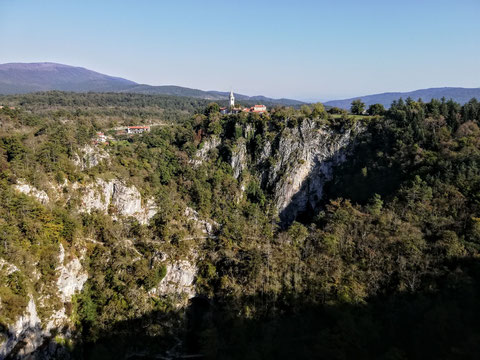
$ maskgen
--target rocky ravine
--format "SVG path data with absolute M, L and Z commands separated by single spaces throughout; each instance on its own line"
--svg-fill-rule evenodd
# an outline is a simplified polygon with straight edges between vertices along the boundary
M 59 265 L 56 270 L 59 275 L 56 285 L 57 285 L 58 295 L 62 301 L 63 305 L 60 309 L 56 311 L 47 319 L 41 319 L 38 314 L 37 308 L 40 298 L 35 301 L 33 296 L 29 294 L 29 301 L 23 315 L 20 316 L 14 324 L 10 324 L 3 335 L 4 339 L 0 346 L 0 359 L 5 358 L 13 352 L 17 358 L 21 358 L 26 356 L 34 351 L 55 333 L 58 333 L 58 338 L 69 338 L 71 334 L 70 330 L 73 326 L 65 308 L 65 304 L 71 301 L 72 296 L 77 292 L 81 291 L 88 277 L 81 264 L 79 259 L 70 253 L 70 261 L 65 261 L 65 249 L 61 243 L 59 246 Z M 45 356 L 59 356 L 63 350 L 52 342 L 45 350 Z M 17 267 L 7 263 L 7 272 L 20 271 Z M 59 328 L 64 330 L 58 332 Z
M 246 139 L 240 138 L 232 149 L 231 164 L 234 177 L 243 182 L 242 173 L 247 170 L 261 181 L 262 187 L 271 193 L 283 223 L 289 223 L 294 220 L 298 213 L 316 207 L 323 194 L 324 183 L 331 178 L 334 167 L 344 161 L 358 128 L 349 129 L 339 132 L 318 125 L 315 121 L 305 120 L 293 128 L 286 128 L 273 139 L 264 143 L 259 155 L 248 154 Z M 69 339 L 73 325 L 67 314 L 65 305 L 71 301 L 73 295 L 82 290 L 88 276 L 82 264 L 82 250 L 77 248 L 76 255 L 59 244 L 59 265 L 56 270 L 58 275 L 56 285 L 58 290 L 57 294 L 64 306 L 54 312 L 47 318 L 41 318 L 38 311 L 41 300 L 29 295 L 29 301 L 23 315 L 18 318 L 14 324 L 9 324 L 0 341 L 0 360 L 13 351 L 21 357 L 30 354 L 52 336 L 54 329 L 63 329 L 59 336 Z M 134 217 L 142 224 L 148 224 L 157 211 L 157 206 L 153 200 L 143 198 L 137 188 L 120 179 L 105 180 L 98 178 L 87 184 L 76 183 L 51 186 L 53 190 L 69 187 L 64 203 L 69 201 L 69 197 L 77 197 L 80 201 L 77 211 L 84 212 L 101 211 L 119 221 L 126 217 Z M 179 307 L 185 305 L 187 300 L 195 296 L 194 280 L 197 272 L 196 257 L 193 252 L 188 258 L 178 259 L 165 257 L 160 260 L 166 264 L 167 273 L 164 279 L 149 292 L 151 296 L 171 295 L 177 299 Z M 63 191 L 48 191 L 40 190 L 24 181 L 19 181 L 14 187 L 18 191 L 33 197 L 47 206 L 53 200 L 58 201 Z M 200 219 L 194 210 L 187 208 L 184 214 L 189 220 L 195 222 L 202 237 L 211 237 L 217 224 Z M 196 166 L 207 159 L 208 152 L 221 144 L 220 138 L 214 137 L 205 144 L 191 165 Z M 96 156 L 87 150 L 88 160 L 77 163 L 82 169 L 102 161 L 108 161 L 107 157 L 91 159 Z M 0 271 L 5 272 L 19 271 L 17 266 L 0 259 Z M 54 356 L 62 347 L 55 347 L 55 342 L 51 342 L 45 353 Z
M 309 209 L 316 209 L 317 205 L 323 194 L 324 184 L 332 178 L 333 169 L 338 165 L 344 162 L 349 151 L 354 143 L 355 134 L 362 130 L 358 124 L 350 129 L 344 129 L 337 131 L 325 126 L 320 125 L 314 120 L 306 119 L 295 127 L 284 129 L 273 139 L 264 143 L 260 153 L 255 157 L 247 152 L 246 142 L 244 138 L 239 138 L 233 147 L 230 162 L 234 177 L 239 179 L 244 170 L 248 169 L 261 180 L 262 188 L 273 194 L 273 199 L 283 224 L 287 225 L 294 221 L 298 214 Z M 196 164 L 207 159 L 208 152 L 221 144 L 217 137 L 213 137 L 204 141 L 204 146 L 197 153 Z M 252 130 L 248 124 L 244 130 L 244 134 L 249 134 Z
M 264 186 L 273 190 L 275 203 L 282 222 L 288 224 L 292 222 L 298 214 L 309 209 L 316 209 L 318 202 L 322 198 L 324 184 L 332 178 L 333 169 L 338 165 L 344 162 L 348 151 L 353 142 L 354 133 L 359 130 L 358 128 L 350 129 L 340 132 L 316 126 L 315 121 L 305 120 L 298 127 L 284 131 L 280 139 L 277 152 L 272 154 L 274 161 L 262 178 Z M 264 153 L 268 155 L 268 151 L 273 147 L 269 144 L 265 146 Z
M 82 186 L 78 184 L 74 184 L 74 188 L 81 192 L 81 200 L 82 204 L 79 211 L 89 213 L 94 210 L 100 211 L 106 214 L 112 211 L 112 216 L 116 219 L 120 216 L 128 217 L 130 216 L 134 217 L 142 224 L 147 224 L 152 217 L 156 214 L 157 210 L 153 199 L 147 199 L 142 202 L 142 197 L 136 186 L 127 186 L 123 181 L 116 179 L 108 181 L 99 178 L 92 183 L 86 186 Z
M 13 355 L 13 358 L 26 358 L 32 354 L 49 358 L 68 355 L 62 346 L 58 346 L 57 342 L 67 341 L 71 338 L 74 326 L 67 310 L 67 304 L 72 303 L 72 296 L 81 292 L 89 276 L 83 265 L 84 259 L 75 255 L 73 251 L 59 244 L 58 255 L 59 265 L 56 269 L 57 277 L 55 294 L 63 305 L 46 318 L 39 316 L 39 309 L 42 305 L 42 297 L 52 297 L 48 294 L 39 294 L 36 298 L 30 294 L 28 305 L 21 316 L 12 324 L 8 324 L 7 329 L 0 329 L 0 360 Z M 159 209 L 152 199 L 143 199 L 137 188 L 118 179 L 114 179 L 107 181 L 99 178 L 92 182 L 84 185 L 78 183 L 57 185 L 50 184 L 48 190 L 52 196 L 48 196 L 46 191 L 38 189 L 21 179 L 14 187 L 17 191 L 25 194 L 48 206 L 52 200 L 66 202 L 72 197 L 78 196 L 80 200 L 79 212 L 101 211 L 119 221 L 126 217 L 133 216 L 142 224 L 147 224 Z M 151 296 L 167 296 L 180 307 L 186 305 L 189 299 L 195 296 L 194 279 L 197 272 L 195 252 L 184 259 L 170 259 L 164 254 L 161 261 L 166 264 L 167 272 L 165 278 L 149 292 Z M 217 224 L 201 219 L 198 213 L 192 209 L 186 207 L 185 214 L 187 220 L 193 222 L 201 238 L 211 237 Z M 8 275 L 16 271 L 20 271 L 19 267 L 0 258 L 0 274 Z M 67 186 L 74 191 L 65 199 L 53 196 L 55 190 Z M 76 252 L 84 255 L 86 248 L 79 248 Z M 101 245 L 94 238 L 85 240 Z M 131 241 L 126 240 L 126 244 L 133 248 Z M 36 351 L 42 345 L 41 355 Z M 55 333 L 55 341 L 50 340 Z M 62 190 L 56 192 L 62 195 Z

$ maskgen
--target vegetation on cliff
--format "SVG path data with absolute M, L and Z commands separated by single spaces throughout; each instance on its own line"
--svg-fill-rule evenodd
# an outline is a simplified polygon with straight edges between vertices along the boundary
M 371 108 L 378 116 L 329 115 L 320 104 L 295 109 L 279 107 L 264 115 L 246 114 L 222 116 L 214 104 L 198 109 L 183 122 L 153 128 L 148 134 L 120 139 L 106 149 L 111 159 L 89 169 L 79 169 L 73 162 L 74 154 L 89 142 L 96 132 L 111 127 L 102 101 L 79 112 L 75 107 L 88 96 L 68 94 L 69 104 L 45 111 L 33 94 L 26 110 L 17 99 L 10 104 L 20 108 L 0 110 L 0 197 L 4 206 L 0 212 L 0 258 L 20 268 L 0 282 L 1 322 L 5 327 L 22 312 L 31 293 L 37 301 L 55 281 L 59 242 L 83 258 L 90 279 L 68 307 L 76 325 L 74 357 L 118 357 L 141 347 L 158 354 L 175 347 L 177 337 L 183 340 L 181 353 L 200 353 L 209 358 L 363 358 L 368 359 L 475 358 L 478 348 L 480 312 L 475 304 L 480 292 L 479 252 L 480 248 L 480 105 L 475 99 L 462 106 L 451 101 L 395 101 L 387 111 Z M 305 212 L 286 228 L 279 227 L 273 188 L 264 185 L 263 176 L 274 165 L 276 145 L 305 121 L 315 122 L 314 131 L 325 130 L 341 133 L 355 128 L 355 138 L 343 164 L 336 167 L 315 210 Z M 20 178 L 51 195 L 51 184 L 74 183 L 87 184 L 97 177 L 118 177 L 136 186 L 145 197 L 153 196 L 159 210 L 148 226 L 129 218 L 115 222 L 109 214 L 77 212 L 81 199 L 68 197 L 69 186 L 60 198 L 43 205 L 13 189 Z M 184 316 L 172 298 L 151 295 L 150 291 L 165 275 L 165 257 L 183 260 L 195 254 L 197 296 Z M 199 234 L 185 213 L 187 206 L 216 225 L 213 234 Z M 116 123 L 141 123 L 143 114 L 133 107 L 127 119 L 115 118 Z M 43 311 L 60 306 L 59 300 L 52 294 Z M 236 177 L 231 158 L 241 157 L 242 169 Z M 239 157 L 239 147 L 246 147 L 246 156 Z M 199 156 L 205 146 L 211 150 Z M 132 339 L 140 327 L 143 333 Z

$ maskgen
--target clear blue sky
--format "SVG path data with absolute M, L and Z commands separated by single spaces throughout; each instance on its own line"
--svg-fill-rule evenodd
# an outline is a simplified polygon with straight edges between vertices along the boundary
M 406 91 L 421 88 L 447 86 L 480 87 L 480 0 L 353 0 L 241 1 L 177 0 L 173 1 L 123 0 L 0 0 L 0 62 L 35 62 L 48 61 L 80 66 L 111 75 L 120 76 L 137 82 L 155 85 L 172 84 L 208 90 L 231 90 L 251 95 L 262 94 L 267 96 L 325 100 L 388 91 Z

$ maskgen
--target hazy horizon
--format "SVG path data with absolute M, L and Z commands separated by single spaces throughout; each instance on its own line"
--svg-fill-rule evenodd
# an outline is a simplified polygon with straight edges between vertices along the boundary
M 294 9 L 285 1 L 244 1 L 242 5 L 212 1 L 207 4 L 190 1 L 170 3 L 147 1 L 125 1 L 120 4 L 114 1 L 67 3 L 55 0 L 40 3 L 30 0 L 0 0 L 0 31 L 3 50 L 0 56 L 0 63 L 19 62 L 53 62 L 80 67 L 150 85 L 174 85 L 205 90 L 228 91 L 232 89 L 241 94 L 315 101 L 324 101 L 385 92 L 402 92 L 426 88 L 451 86 L 472 88 L 480 86 L 478 37 L 480 26 L 476 19 L 480 9 L 480 2 L 471 0 L 456 1 L 454 9 L 449 1 L 405 1 L 395 9 L 384 1 L 340 1 L 333 4 L 322 1 L 298 1 Z

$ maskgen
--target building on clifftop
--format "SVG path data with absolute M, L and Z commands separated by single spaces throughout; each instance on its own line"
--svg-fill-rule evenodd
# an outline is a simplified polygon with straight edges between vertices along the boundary
M 258 104 L 260 105 L 255 105 L 252 107 L 247 107 L 243 108 L 239 106 L 235 108 L 235 99 L 233 91 L 231 91 L 229 95 L 229 106 L 220 108 L 220 113 L 224 115 L 228 115 L 237 114 L 241 112 L 257 113 L 260 114 L 264 113 L 268 110 L 267 109 L 265 105 Z

